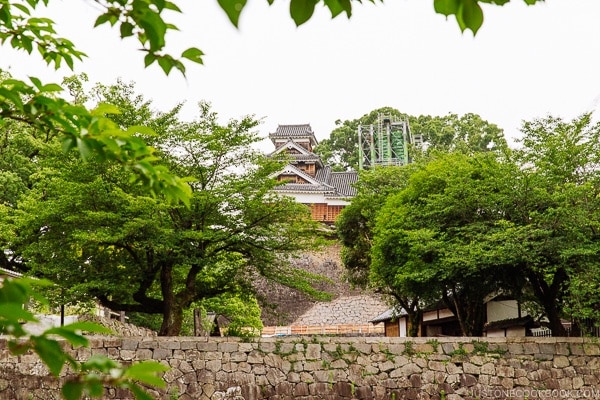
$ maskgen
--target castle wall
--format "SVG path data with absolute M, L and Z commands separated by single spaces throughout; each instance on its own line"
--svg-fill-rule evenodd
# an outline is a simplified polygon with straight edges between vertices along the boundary
M 600 345 L 596 340 L 585 338 L 417 338 L 322 337 L 300 337 L 264 338 L 246 341 L 232 338 L 160 337 L 93 337 L 90 348 L 68 349 L 77 359 L 84 359 L 93 354 L 105 354 L 124 364 L 145 360 L 157 360 L 172 367 L 163 375 L 168 387 L 164 390 L 151 392 L 156 399 L 243 400 L 328 399 L 332 400 L 359 399 L 448 399 L 555 399 L 600 398 Z M 45 399 L 58 398 L 58 383 L 50 377 L 35 355 L 12 356 L 8 353 L 6 339 L 0 341 L 0 399 Z M 104 399 L 133 399 L 127 391 L 107 388 Z

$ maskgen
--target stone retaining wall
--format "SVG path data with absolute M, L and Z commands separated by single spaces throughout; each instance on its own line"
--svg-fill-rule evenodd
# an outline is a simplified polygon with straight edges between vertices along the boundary
M 105 354 L 125 364 L 142 360 L 154 359 L 169 365 L 172 369 L 163 376 L 169 386 L 166 391 L 152 393 L 157 399 L 244 400 L 266 399 L 270 400 L 421 399 L 503 399 L 600 399 L 600 348 L 597 340 L 582 338 L 439 338 L 299 337 L 263 338 L 248 342 L 231 338 L 93 337 L 90 348 L 73 350 L 73 354 L 80 359 L 95 353 Z M 58 383 L 47 376 L 47 372 L 34 355 L 10 356 L 5 341 L 0 339 L 0 399 L 58 399 Z M 109 388 L 104 399 L 122 399 L 133 398 L 126 392 Z

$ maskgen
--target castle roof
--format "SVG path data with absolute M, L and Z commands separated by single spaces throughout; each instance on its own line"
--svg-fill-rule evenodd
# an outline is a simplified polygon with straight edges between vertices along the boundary
M 315 136 L 310 124 L 298 124 L 296 125 L 278 125 L 276 131 L 269 134 L 269 136 L 274 144 L 277 139 L 282 139 L 290 138 L 288 139 L 308 138 L 313 146 L 318 144 Z

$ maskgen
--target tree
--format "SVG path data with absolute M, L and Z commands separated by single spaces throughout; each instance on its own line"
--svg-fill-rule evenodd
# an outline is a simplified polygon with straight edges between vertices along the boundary
M 478 115 L 470 113 L 460 116 L 451 113 L 445 116 L 413 116 L 401 113 L 400 111 L 390 107 L 384 107 L 372 111 L 355 120 L 336 121 L 337 127 L 330 133 L 330 138 L 321 141 L 315 150 L 324 160 L 328 164 L 339 170 L 358 169 L 358 127 L 368 125 L 377 126 L 379 116 L 384 115 L 408 122 L 410 131 L 413 137 L 419 136 L 423 137 L 423 145 L 411 146 L 410 151 L 413 159 L 438 151 L 461 151 L 467 153 L 471 153 L 483 151 L 503 151 L 507 146 L 502 130 L 494 124 L 484 120 Z
M 569 317 L 579 321 L 590 319 L 597 325 L 600 321 L 596 291 L 590 288 L 600 285 L 597 276 L 599 262 L 598 241 L 600 170 L 600 124 L 593 122 L 590 114 L 586 114 L 567 122 L 551 116 L 524 123 L 522 129 L 523 137 L 520 141 L 521 147 L 516 154 L 523 171 L 522 178 L 516 180 L 518 197 L 514 202 L 516 208 L 511 217 L 510 235 L 514 239 L 505 241 L 505 253 L 519 254 L 518 263 L 526 275 L 534 293 L 545 312 L 554 335 L 563 335 L 565 331 L 560 318 Z
M 594 289 L 598 287 L 598 226 L 600 205 L 599 156 L 600 124 L 594 124 L 588 114 L 569 122 L 551 117 L 523 123 L 521 148 L 501 154 L 490 152 L 470 155 L 462 153 L 442 154 L 420 162 L 417 170 L 412 172 L 404 189 L 388 197 L 385 205 L 377 214 L 373 242 L 370 280 L 374 285 L 432 301 L 441 299 L 455 314 L 460 323 L 463 334 L 480 335 L 483 321 L 482 307 L 486 296 L 501 292 L 522 301 L 527 293 L 533 293 L 554 336 L 566 335 L 562 319 L 572 319 L 581 326 L 600 323 L 598 311 L 599 299 Z
M 438 151 L 460 151 L 468 154 L 489 151 L 502 151 L 508 147 L 502 129 L 494 124 L 482 119 L 478 114 L 468 113 L 461 116 L 450 114 L 443 116 L 427 116 L 409 117 L 411 131 L 413 135 L 418 135 L 422 136 L 427 152 Z
M 46 161 L 30 195 L 20 203 L 17 221 L 20 242 L 16 246 L 32 274 L 56 281 L 64 290 L 63 297 L 72 300 L 93 297 L 112 309 L 163 315 L 160 335 L 178 335 L 181 329 L 184 310 L 196 302 L 225 293 L 236 294 L 251 291 L 254 274 L 293 286 L 300 286 L 307 280 L 295 275 L 297 271 L 286 267 L 286 256 L 315 244 L 316 226 L 310 219 L 306 207 L 286 197 L 278 197 L 272 190 L 276 182 L 271 176 L 282 166 L 250 149 L 258 136 L 251 130 L 259 123 L 251 117 L 230 121 L 225 125 L 219 125 L 217 116 L 207 104 L 201 104 L 199 120 L 156 129 L 162 134 L 149 140 L 162 152 L 165 164 L 176 173 L 193 178 L 190 206 L 168 204 L 147 196 L 136 186 L 131 184 L 126 173 L 114 166 L 89 161 L 85 164 L 59 152 Z M 171 120 L 167 113 L 150 118 L 149 122 Z M 121 102 L 127 99 L 129 87 L 121 87 Z M 113 88 L 106 93 L 115 97 L 116 92 Z
M 497 161 L 493 153 L 481 153 L 470 156 L 460 153 L 451 153 L 437 158 L 424 164 L 409 177 L 407 186 L 400 193 L 390 196 L 378 215 L 375 230 L 371 269 L 372 278 L 379 284 L 406 295 L 420 298 L 427 303 L 443 300 L 445 304 L 457 316 L 463 336 L 481 336 L 485 321 L 485 298 L 490 294 L 507 285 L 514 273 L 514 266 L 499 264 L 488 253 L 486 237 L 501 228 L 497 223 L 502 220 L 504 203 L 512 189 L 510 179 L 512 168 Z

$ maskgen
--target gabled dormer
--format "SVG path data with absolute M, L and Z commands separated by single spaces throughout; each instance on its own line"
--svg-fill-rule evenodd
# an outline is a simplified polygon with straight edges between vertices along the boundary
M 300 124 L 298 125 L 278 125 L 276 131 L 269 134 L 269 137 L 272 141 L 276 149 L 278 149 L 289 141 L 290 139 L 307 150 L 312 153 L 313 149 L 318 143 L 310 124 Z
M 273 152 L 268 155 L 274 158 L 281 157 L 286 158 L 289 162 L 297 168 L 314 177 L 319 170 L 323 168 L 323 164 L 321 158 L 317 155 L 311 152 L 299 144 L 294 139 L 289 139 L 287 142 L 281 145 Z

